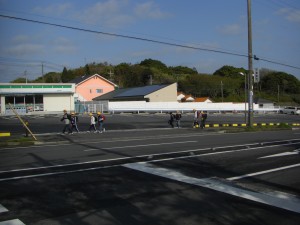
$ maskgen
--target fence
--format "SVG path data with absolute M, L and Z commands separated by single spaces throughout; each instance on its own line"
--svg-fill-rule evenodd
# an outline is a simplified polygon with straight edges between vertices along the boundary
M 104 101 L 100 102 L 79 102 L 75 103 L 75 112 L 78 113 L 82 114 L 85 113 L 105 112 L 107 112 L 109 111 L 108 106 L 108 101 Z

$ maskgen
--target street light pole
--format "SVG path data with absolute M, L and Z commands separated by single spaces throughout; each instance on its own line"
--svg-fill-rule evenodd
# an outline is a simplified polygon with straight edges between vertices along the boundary
M 251 127 L 253 126 L 253 80 L 252 76 L 253 72 L 252 55 L 252 24 L 251 19 L 252 21 L 251 14 L 251 0 L 247 0 L 247 4 L 248 24 L 248 75 L 247 73 L 248 77 L 248 126 Z
M 247 75 L 242 72 L 239 72 L 240 75 L 244 76 L 244 101 L 245 107 L 244 112 L 245 118 L 245 122 L 247 125 L 247 111 L 246 107 L 247 97 Z

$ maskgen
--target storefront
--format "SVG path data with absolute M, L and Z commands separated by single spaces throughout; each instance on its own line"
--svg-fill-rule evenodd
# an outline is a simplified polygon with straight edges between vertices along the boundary
M 12 114 L 11 105 L 18 113 L 23 114 L 39 111 L 56 112 L 63 111 L 61 110 L 65 109 L 69 111 L 74 111 L 74 100 L 75 84 L 63 84 L 59 83 L 45 84 L 38 84 L 34 83 L 26 84 L 6 84 L 0 83 L 0 94 L 1 114 L 4 115 Z

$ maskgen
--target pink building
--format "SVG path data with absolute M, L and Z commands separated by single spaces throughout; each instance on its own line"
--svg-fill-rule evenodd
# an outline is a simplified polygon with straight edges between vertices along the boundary
M 93 98 L 100 96 L 109 92 L 114 91 L 117 86 L 117 85 L 101 76 L 97 74 L 93 74 L 95 75 L 85 75 L 74 79 L 74 80 L 70 81 L 71 83 L 75 83 L 75 98 L 77 97 L 78 100 L 83 101 L 92 101 Z

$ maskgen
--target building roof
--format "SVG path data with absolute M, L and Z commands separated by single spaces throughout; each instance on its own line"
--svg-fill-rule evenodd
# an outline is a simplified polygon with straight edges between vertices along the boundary
M 195 100 L 195 102 L 206 102 L 204 101 L 212 102 L 210 98 L 208 97 L 197 97 Z
M 118 86 L 117 85 L 110 81 L 98 74 L 93 74 L 95 75 L 87 75 L 79 76 L 70 81 L 70 83 L 75 83 L 76 85 L 77 86 L 84 82 L 85 81 L 92 78 L 96 76 L 109 83 L 114 86 Z
M 275 103 L 271 101 L 263 98 L 255 97 L 254 99 L 254 103 L 259 104 L 272 104 Z
M 165 86 L 169 86 L 169 84 L 161 84 L 157 85 L 153 85 L 140 87 L 128 88 L 116 89 L 116 90 L 103 95 L 95 98 L 93 99 L 94 101 L 105 100 L 116 100 L 114 101 L 121 100 L 129 99 L 134 100 L 144 100 L 146 95 L 150 94 L 161 89 L 167 87 Z

